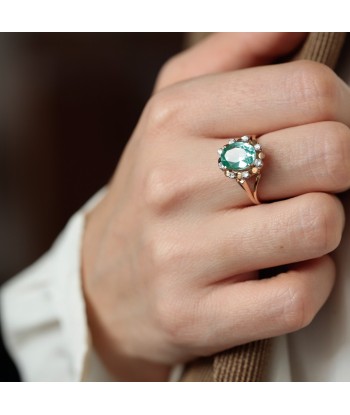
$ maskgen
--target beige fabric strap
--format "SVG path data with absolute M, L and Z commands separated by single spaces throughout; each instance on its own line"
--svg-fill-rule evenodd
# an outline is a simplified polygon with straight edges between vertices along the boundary
M 239 346 L 211 357 L 196 360 L 188 365 L 182 377 L 181 381 L 194 382 L 223 382 L 254 381 L 262 379 L 264 370 L 269 355 L 270 343 L 270 339 L 266 339 Z
M 239 346 L 211 357 L 196 360 L 187 365 L 181 380 L 187 382 L 208 382 L 212 381 L 219 382 L 255 382 L 264 380 L 264 374 L 268 361 L 271 340 L 266 339 Z M 338 59 L 341 49 L 346 37 L 345 33 L 318 33 L 309 34 L 301 49 L 294 58 L 299 59 L 306 59 L 321 62 L 333 68 L 334 68 Z
M 346 37 L 346 33 L 326 32 L 318 32 L 316 33 L 310 33 L 300 51 L 296 56 L 297 59 L 306 59 L 314 61 L 323 63 L 330 67 L 334 69 L 338 60 L 340 53 Z

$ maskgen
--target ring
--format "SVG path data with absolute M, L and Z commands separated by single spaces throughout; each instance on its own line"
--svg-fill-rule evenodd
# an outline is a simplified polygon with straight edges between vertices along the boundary
M 218 150 L 219 155 L 218 166 L 224 173 L 226 177 L 236 180 L 239 185 L 246 191 L 251 201 L 255 204 L 260 204 L 258 196 L 258 186 L 261 176 L 261 170 L 263 166 L 263 160 L 265 156 L 259 143 L 258 143 L 255 135 L 250 136 L 246 135 L 239 138 L 231 138 L 228 143 Z M 255 182 L 252 190 L 246 180 L 255 177 Z

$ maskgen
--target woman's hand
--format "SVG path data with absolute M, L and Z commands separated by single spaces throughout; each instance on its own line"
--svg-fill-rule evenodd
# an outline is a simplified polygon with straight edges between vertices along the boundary
M 332 71 L 322 65 L 310 62 L 299 62 L 239 70 L 240 66 L 265 62 L 269 57 L 289 52 L 301 38 L 296 36 L 281 40 L 284 35 L 269 34 L 271 47 L 248 53 L 247 46 L 225 51 L 206 71 L 211 74 L 169 85 L 174 82 L 201 74 L 191 64 L 203 45 L 171 62 L 161 73 L 156 92 L 150 100 L 125 150 L 105 198 L 88 216 L 83 246 L 83 280 L 91 332 L 96 349 L 111 372 L 121 380 L 165 380 L 171 365 L 216 352 L 250 341 L 295 331 L 309 324 L 329 295 L 335 278 L 334 264 L 328 254 L 339 245 L 344 224 L 344 212 L 338 199 L 330 194 L 350 188 L 350 138 L 349 89 Z M 227 142 L 226 138 L 257 133 L 266 155 L 259 195 L 264 204 L 251 207 L 248 197 L 236 183 L 225 178 L 217 166 L 217 149 Z M 258 280 L 258 270 L 292 263 L 288 272 L 266 280 Z M 228 39 L 232 34 L 222 34 L 207 41 L 208 49 L 230 44 Z M 226 62 L 226 54 L 236 57 L 234 61 Z M 232 71 L 221 74 L 214 73 L 228 69 Z

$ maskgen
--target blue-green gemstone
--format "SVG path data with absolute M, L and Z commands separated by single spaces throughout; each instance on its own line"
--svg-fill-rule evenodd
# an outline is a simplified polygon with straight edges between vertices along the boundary
M 254 148 L 251 144 L 243 142 L 238 141 L 228 145 L 224 148 L 221 154 L 221 162 L 227 169 L 231 170 L 240 171 L 245 170 L 255 163 L 256 156 L 256 152 Z

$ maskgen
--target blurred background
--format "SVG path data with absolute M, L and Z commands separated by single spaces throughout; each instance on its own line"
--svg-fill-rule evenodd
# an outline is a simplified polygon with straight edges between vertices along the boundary
M 34 34 L 0 34 L 0 227 L 0 284 L 33 262 L 48 249 L 71 215 L 85 203 L 111 177 L 123 149 L 151 92 L 157 73 L 164 62 L 184 47 L 184 34 L 178 33 Z M 15 368 L 11 363 L 0 339 L 0 380 L 19 380 Z

